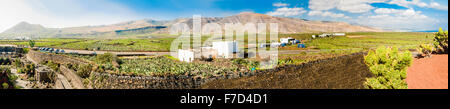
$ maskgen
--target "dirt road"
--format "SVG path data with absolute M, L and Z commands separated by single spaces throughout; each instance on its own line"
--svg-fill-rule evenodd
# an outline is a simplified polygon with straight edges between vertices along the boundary
M 407 72 L 407 76 L 406 80 L 408 84 L 409 89 L 448 89 L 448 55 L 432 55 L 432 57 L 428 58 L 414 59 L 412 66 L 408 68 Z

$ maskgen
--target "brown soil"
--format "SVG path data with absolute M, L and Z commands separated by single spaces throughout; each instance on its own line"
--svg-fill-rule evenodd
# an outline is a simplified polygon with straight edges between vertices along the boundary
M 300 65 L 294 65 L 282 66 L 275 69 L 267 70 L 260 71 L 258 74 L 251 76 L 232 79 L 221 79 L 205 83 L 199 88 L 206 89 L 362 89 L 364 88 L 363 84 L 367 78 L 373 77 L 373 74 L 369 71 L 368 67 L 364 64 L 363 59 L 364 54 L 357 54 L 325 59 L 307 63 Z
M 409 89 L 448 89 L 448 55 L 446 54 L 444 55 L 434 55 L 433 54 L 431 58 L 428 58 L 414 59 L 412 66 L 408 68 L 407 72 L 407 76 L 406 80 L 408 84 Z

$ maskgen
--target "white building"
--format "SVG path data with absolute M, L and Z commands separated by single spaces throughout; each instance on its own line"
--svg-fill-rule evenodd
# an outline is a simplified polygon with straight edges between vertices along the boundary
M 324 37 L 328 37 L 332 35 L 333 34 L 322 34 L 318 36 L 322 38 Z
M 288 44 L 289 43 L 294 40 L 296 40 L 294 38 L 290 37 L 286 38 L 281 38 L 280 41 L 282 43 Z
M 217 55 L 218 57 L 229 58 L 233 57 L 233 53 L 235 53 L 239 52 L 238 47 L 238 43 L 235 41 L 221 41 L 219 42 L 212 42 L 212 44 L 213 48 L 217 50 Z
M 334 33 L 333 36 L 345 36 L 347 34 L 343 33 Z
M 192 62 L 194 59 L 194 52 L 191 50 L 185 50 L 179 49 L 178 54 L 178 59 L 181 61 L 188 62 Z

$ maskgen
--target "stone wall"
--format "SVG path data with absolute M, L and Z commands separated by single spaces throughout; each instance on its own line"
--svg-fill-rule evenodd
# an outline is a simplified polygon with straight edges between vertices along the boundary
M 49 53 L 44 53 L 37 51 L 30 50 L 28 53 L 28 56 L 39 63 L 47 61 L 51 61 L 50 60 L 56 63 L 63 64 L 78 64 L 76 65 L 83 64 L 92 64 L 89 62 L 81 59 L 73 58 L 68 56 L 55 54 Z
M 76 73 L 76 72 L 70 69 L 63 65 L 61 65 L 59 69 L 60 69 L 61 73 L 71 82 L 73 87 L 77 89 L 83 89 L 87 88 L 83 85 L 83 81 Z

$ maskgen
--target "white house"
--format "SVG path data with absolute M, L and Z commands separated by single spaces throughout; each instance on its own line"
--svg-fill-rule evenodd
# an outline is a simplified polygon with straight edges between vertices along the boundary
M 217 42 L 212 42 L 213 48 L 216 49 L 218 54 L 216 55 L 219 57 L 229 58 L 233 57 L 233 53 L 239 52 L 238 51 L 238 43 L 235 41 L 221 41 Z
M 318 36 L 322 38 L 324 37 L 328 37 L 332 35 L 333 34 L 322 34 Z
M 294 40 L 296 40 L 294 38 L 290 37 L 286 38 L 281 38 L 280 41 L 282 43 L 288 44 L 289 43 Z
M 178 54 L 178 59 L 181 61 L 188 62 L 192 62 L 194 59 L 194 52 L 191 50 L 185 50 L 179 49 Z

